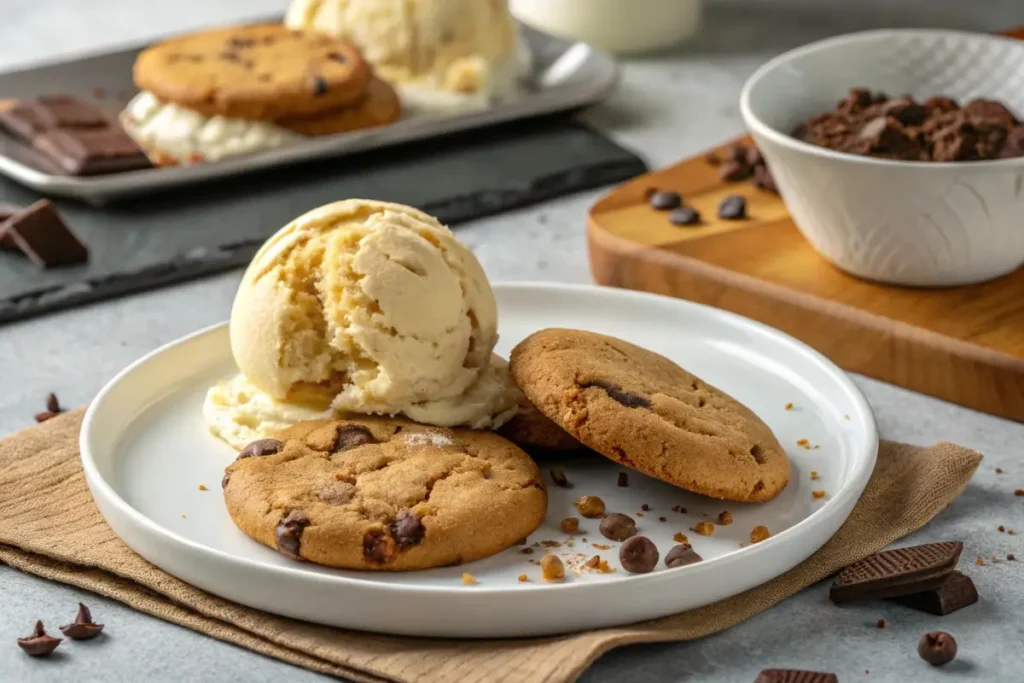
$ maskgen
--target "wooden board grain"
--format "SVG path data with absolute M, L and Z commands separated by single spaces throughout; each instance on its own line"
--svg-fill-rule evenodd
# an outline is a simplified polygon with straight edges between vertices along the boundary
M 803 340 L 846 369 L 982 411 L 1024 422 L 1024 269 L 992 282 L 958 288 L 936 289 L 901 288 L 863 281 L 839 270 L 820 257 L 798 232 L 778 195 L 755 188 L 750 182 L 730 183 L 719 180 L 718 170 L 701 155 L 671 167 L 639 177 L 609 192 L 592 207 L 588 217 L 588 240 L 592 273 L 599 284 L 662 293 L 729 310 L 763 322 Z M 673 189 L 683 194 L 688 205 L 700 210 L 705 222 L 692 228 L 670 225 L 666 213 L 651 209 L 644 197 L 649 188 Z M 748 199 L 748 221 L 721 221 L 715 217 L 718 203 L 727 194 L 742 194 Z

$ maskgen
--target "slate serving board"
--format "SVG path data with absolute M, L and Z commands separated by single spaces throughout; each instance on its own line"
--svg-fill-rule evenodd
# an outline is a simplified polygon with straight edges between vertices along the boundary
M 244 266 L 265 239 L 303 212 L 329 202 L 354 197 L 394 201 L 419 207 L 450 225 L 571 193 L 624 180 L 647 171 L 641 158 L 562 114 L 344 158 L 241 177 L 101 208 L 56 200 L 60 213 L 87 244 L 91 253 L 89 264 L 43 271 L 16 254 L 0 253 L 0 324 Z M 5 179 L 0 181 L 0 202 L 28 205 L 40 195 Z

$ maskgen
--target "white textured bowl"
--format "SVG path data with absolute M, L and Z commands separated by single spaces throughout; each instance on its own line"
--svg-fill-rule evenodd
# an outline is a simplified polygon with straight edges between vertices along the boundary
M 984 281 L 1012 272 L 1024 263 L 1024 158 L 956 163 L 891 161 L 841 153 L 804 143 L 788 134 L 810 115 L 832 109 L 851 87 L 865 87 L 895 95 L 910 94 L 919 99 L 942 94 L 963 101 L 978 97 L 1000 100 L 1019 115 L 1024 114 L 1024 41 L 963 32 L 930 30 L 877 30 L 846 35 L 813 43 L 777 57 L 760 68 L 743 86 L 740 112 L 769 165 L 780 192 L 798 228 L 820 254 L 839 267 L 857 276 L 888 283 L 915 286 L 952 286 Z

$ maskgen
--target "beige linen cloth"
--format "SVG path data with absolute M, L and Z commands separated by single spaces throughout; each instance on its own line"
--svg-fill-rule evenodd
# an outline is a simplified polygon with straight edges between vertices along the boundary
M 522 640 L 462 641 L 390 637 L 328 628 L 267 614 L 209 595 L 152 566 L 124 545 L 105 523 L 88 492 L 79 460 L 77 439 L 83 415 L 79 409 L 0 441 L 0 561 L 23 571 L 77 586 L 120 601 L 138 610 L 207 635 L 312 670 L 359 681 L 523 683 L 574 681 L 600 654 L 629 643 L 695 639 L 733 626 L 921 527 L 961 493 L 982 459 L 980 454 L 946 442 L 927 448 L 883 441 L 873 477 L 848 520 L 835 536 L 808 560 L 782 576 L 745 593 L 693 611 L 638 624 L 564 636 Z

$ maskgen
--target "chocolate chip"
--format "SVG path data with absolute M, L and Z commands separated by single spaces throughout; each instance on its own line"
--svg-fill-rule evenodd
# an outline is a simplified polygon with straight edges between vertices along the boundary
M 716 153 L 712 151 L 705 154 L 704 159 L 708 164 L 712 166 L 716 166 L 720 165 L 722 160 Z
M 720 202 L 718 209 L 718 217 L 724 220 L 740 220 L 746 218 L 746 201 L 744 197 L 739 195 L 729 195 Z
M 623 541 L 636 535 L 637 530 L 635 521 L 629 516 L 619 513 L 610 513 L 600 523 L 599 530 L 602 535 L 611 540 L 618 541 Z
M 852 88 L 848 93 L 846 99 L 839 102 L 837 109 L 844 111 L 856 111 L 867 107 L 872 104 L 873 98 L 870 90 L 863 88 Z
M 558 468 L 553 468 L 550 472 L 551 478 L 555 485 L 561 488 L 572 488 L 572 484 L 568 480 L 563 470 Z
M 979 99 L 973 99 L 962 108 L 970 119 L 976 122 L 1011 127 L 1018 123 L 1014 115 L 1002 103 L 993 100 Z
M 1002 147 L 999 154 L 999 158 L 1011 158 L 1024 157 L 1024 125 L 1018 125 L 1008 134 Z
M 955 100 L 945 96 L 934 96 L 925 100 L 923 104 L 928 109 L 936 113 L 945 113 L 959 110 L 961 105 Z
M 925 661 L 933 666 L 942 666 L 953 660 L 957 653 L 957 644 L 955 640 L 950 634 L 943 632 L 932 632 L 924 634 L 918 644 L 918 654 Z
M 925 120 L 929 114 L 928 108 L 914 101 L 911 97 L 891 99 L 880 107 L 882 115 L 893 117 L 902 124 L 914 126 L 921 125 Z
M 223 52 L 219 54 L 219 58 L 225 61 L 232 62 L 241 62 L 241 57 L 238 53 L 227 51 L 229 52 Z
M 395 522 L 390 525 L 391 534 L 400 550 L 417 545 L 424 538 L 425 530 L 420 517 L 410 510 L 403 510 L 399 514 Z
M 719 173 L 720 179 L 729 182 L 736 182 L 744 180 L 748 178 L 753 174 L 754 170 L 752 166 L 747 164 L 744 159 L 742 162 L 738 160 L 733 160 L 727 161 L 721 165 Z
M 291 510 L 281 519 L 276 528 L 275 533 L 278 549 L 283 553 L 295 559 L 300 559 L 299 555 L 301 539 L 305 528 L 310 524 L 309 518 L 300 510 Z
M 682 226 L 689 226 L 699 224 L 701 220 L 701 216 L 699 212 L 691 207 L 682 207 L 672 211 L 669 216 L 669 220 L 673 225 Z
M 252 47 L 256 45 L 256 39 L 233 37 L 228 40 L 229 47 L 236 49 L 244 49 Z
M 654 569 L 659 558 L 659 553 L 654 543 L 644 536 L 632 536 L 621 545 L 619 553 L 620 563 L 625 571 L 636 574 L 649 572 Z
M 603 380 L 594 380 L 581 386 L 583 388 L 589 388 L 594 387 L 602 389 L 608 396 L 623 406 L 630 408 L 649 408 L 652 404 L 646 397 L 623 390 L 618 386 Z
M 93 622 L 89 608 L 80 602 L 78 611 L 73 623 L 60 627 L 60 630 L 64 635 L 73 640 L 87 640 L 96 637 L 104 628 L 103 624 L 97 624 Z
M 364 535 L 363 544 L 363 555 L 365 560 L 376 563 L 385 563 L 390 559 L 391 553 L 389 546 L 389 538 L 382 530 L 371 530 Z
M 335 52 L 331 52 L 327 55 L 330 60 L 340 63 L 346 63 L 347 59 L 345 55 Z
M 312 84 L 313 94 L 317 96 L 323 95 L 327 93 L 329 88 L 327 81 L 320 77 L 314 77 Z
M 46 407 L 48 411 L 54 413 L 58 413 L 62 412 L 57 396 L 53 393 L 49 393 L 46 400 Z
M 619 472 L 617 479 L 617 487 L 628 487 L 629 485 L 628 478 L 628 474 L 625 472 Z
M 754 179 L 754 186 L 771 192 L 778 193 L 778 189 L 776 185 L 773 177 L 769 169 L 766 165 L 761 165 L 755 168 Z
M 243 459 L 253 457 L 259 457 L 272 455 L 276 454 L 282 450 L 284 446 L 283 442 L 276 439 L 269 438 L 255 441 L 246 446 L 239 454 L 236 459 Z
M 665 558 L 665 563 L 667 567 L 672 568 L 681 567 L 700 562 L 703 558 L 693 550 L 691 545 L 685 543 L 674 546 L 667 554 Z
M 55 412 L 49 411 L 46 411 L 35 414 L 34 418 L 37 423 L 41 423 L 57 417 L 58 414 Z
M 337 481 L 324 486 L 319 490 L 318 497 L 324 502 L 331 505 L 343 505 L 348 503 L 354 498 L 356 491 L 356 486 L 350 482 Z
M 29 655 L 35 657 L 45 657 L 50 655 L 58 646 L 63 640 L 59 638 L 54 638 L 46 634 L 43 625 L 42 621 L 37 621 L 33 633 L 25 638 L 19 638 L 17 642 L 20 648 Z
M 224 476 L 223 474 L 221 485 L 222 483 L 222 489 L 225 489 L 229 482 L 231 477 L 231 473 L 229 472 L 225 472 Z
M 370 430 L 363 426 L 359 425 L 350 424 L 338 426 L 334 445 L 331 451 L 336 453 L 348 450 L 367 444 L 378 443 Z
M 656 191 L 649 199 L 650 206 L 655 209 L 661 211 L 671 210 L 679 207 L 682 202 L 682 197 L 678 192 L 670 191 Z

